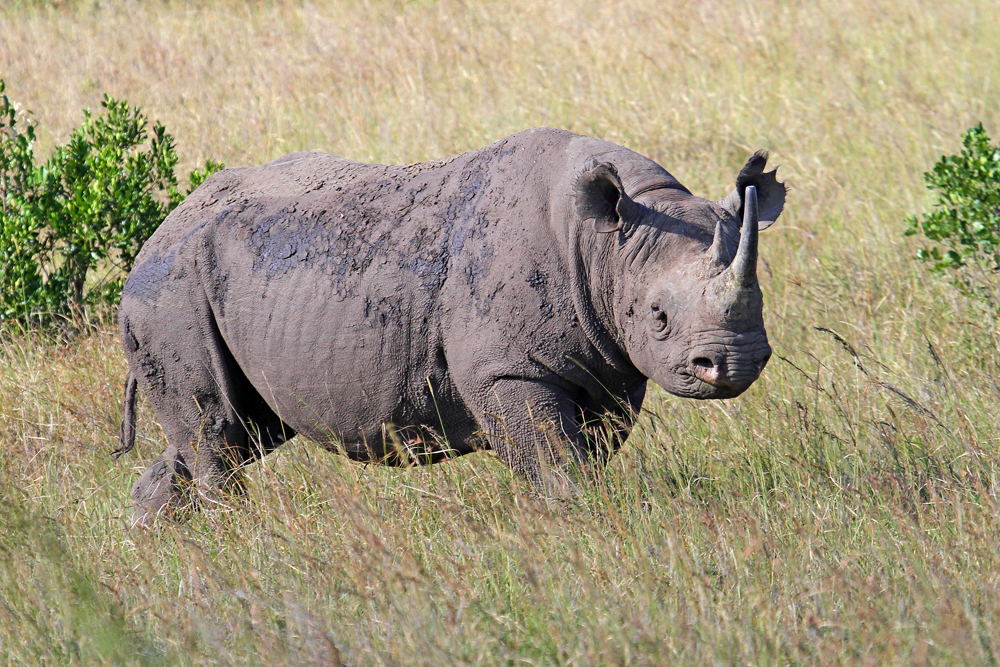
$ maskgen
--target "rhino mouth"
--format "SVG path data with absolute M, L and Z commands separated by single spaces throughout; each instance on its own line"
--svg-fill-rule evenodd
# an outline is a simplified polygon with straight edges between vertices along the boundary
M 710 381 L 703 379 L 695 373 L 690 376 L 694 379 L 692 397 L 703 399 L 724 399 L 733 398 L 744 392 L 746 387 L 740 388 L 728 384 L 723 384 L 717 381 Z
M 740 390 L 744 389 L 759 377 L 759 371 L 730 374 L 716 366 L 704 363 L 699 363 L 700 359 L 696 359 L 692 371 L 692 375 L 702 382 L 717 388 Z

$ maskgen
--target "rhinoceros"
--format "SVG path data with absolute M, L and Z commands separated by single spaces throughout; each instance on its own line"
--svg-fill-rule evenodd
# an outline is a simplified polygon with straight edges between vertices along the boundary
M 717 202 L 696 197 L 656 162 L 616 144 L 544 127 L 522 132 L 481 149 L 446 159 L 401 166 L 366 164 L 319 153 L 295 153 L 258 167 L 227 170 L 214 175 L 174 210 L 144 245 L 125 284 L 119 310 L 121 337 L 129 367 L 119 454 L 134 447 L 136 388 L 140 383 L 168 439 L 168 447 L 133 486 L 137 522 L 189 501 L 191 488 L 212 499 L 234 481 L 238 469 L 299 433 L 357 461 L 399 465 L 422 464 L 488 449 L 541 492 L 563 493 L 577 484 L 568 472 L 603 465 L 630 434 L 650 379 L 672 394 L 699 399 L 735 398 L 757 379 L 771 354 L 762 316 L 762 296 L 756 275 L 758 232 L 779 217 L 787 190 L 766 167 L 767 153 L 751 155 L 729 195 Z

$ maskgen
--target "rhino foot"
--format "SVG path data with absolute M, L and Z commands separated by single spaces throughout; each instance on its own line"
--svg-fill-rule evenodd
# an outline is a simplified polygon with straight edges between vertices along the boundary
M 191 472 L 181 454 L 173 457 L 159 456 L 147 469 L 133 487 L 132 492 L 134 507 L 132 526 L 146 526 L 159 515 L 186 504 L 187 491 L 191 486 Z

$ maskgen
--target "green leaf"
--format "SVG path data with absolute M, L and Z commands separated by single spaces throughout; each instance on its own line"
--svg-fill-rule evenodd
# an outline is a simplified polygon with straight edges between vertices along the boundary
M 210 160 L 190 174 L 191 189 L 181 195 L 174 172 L 179 161 L 173 138 L 158 121 L 151 125 L 139 108 L 105 95 L 101 103 L 104 112 L 97 116 L 84 109 L 82 124 L 73 131 L 68 141 L 55 149 L 49 159 L 37 166 L 32 149 L 36 131 L 29 115 L 18 111 L 5 95 L 0 95 L 0 220 L 0 320 L 43 321 L 70 315 L 84 307 L 117 302 L 127 273 L 143 243 L 182 199 L 222 165 Z M 0 94 L 4 93 L 7 85 L 0 79 Z
M 909 236 L 920 234 L 938 245 L 929 249 L 921 249 L 917 255 L 919 260 L 933 262 L 935 271 L 950 271 L 957 286 L 963 291 L 979 298 L 992 292 L 965 273 L 969 266 L 996 267 L 1000 255 L 1000 147 L 993 146 L 983 126 L 979 124 L 966 131 L 961 137 L 962 149 L 958 155 L 943 156 L 924 177 L 928 189 L 935 193 L 934 209 L 922 216 L 908 216 L 905 234 Z M 1000 312 L 1000 304 L 990 303 L 992 307 Z

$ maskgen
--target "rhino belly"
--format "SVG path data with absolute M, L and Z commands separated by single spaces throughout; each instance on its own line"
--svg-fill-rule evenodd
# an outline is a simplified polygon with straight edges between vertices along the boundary
M 403 440 L 422 442 L 443 431 L 455 448 L 464 451 L 474 429 L 473 419 L 454 391 L 437 338 L 431 295 L 412 286 L 404 276 L 379 274 L 357 282 L 357 288 L 344 295 L 321 272 L 304 270 L 267 278 L 252 274 L 240 283 L 237 295 L 230 291 L 217 317 L 222 335 L 245 375 L 277 415 L 292 428 L 318 442 L 339 442 L 355 457 L 383 456 L 389 427 L 401 430 Z

